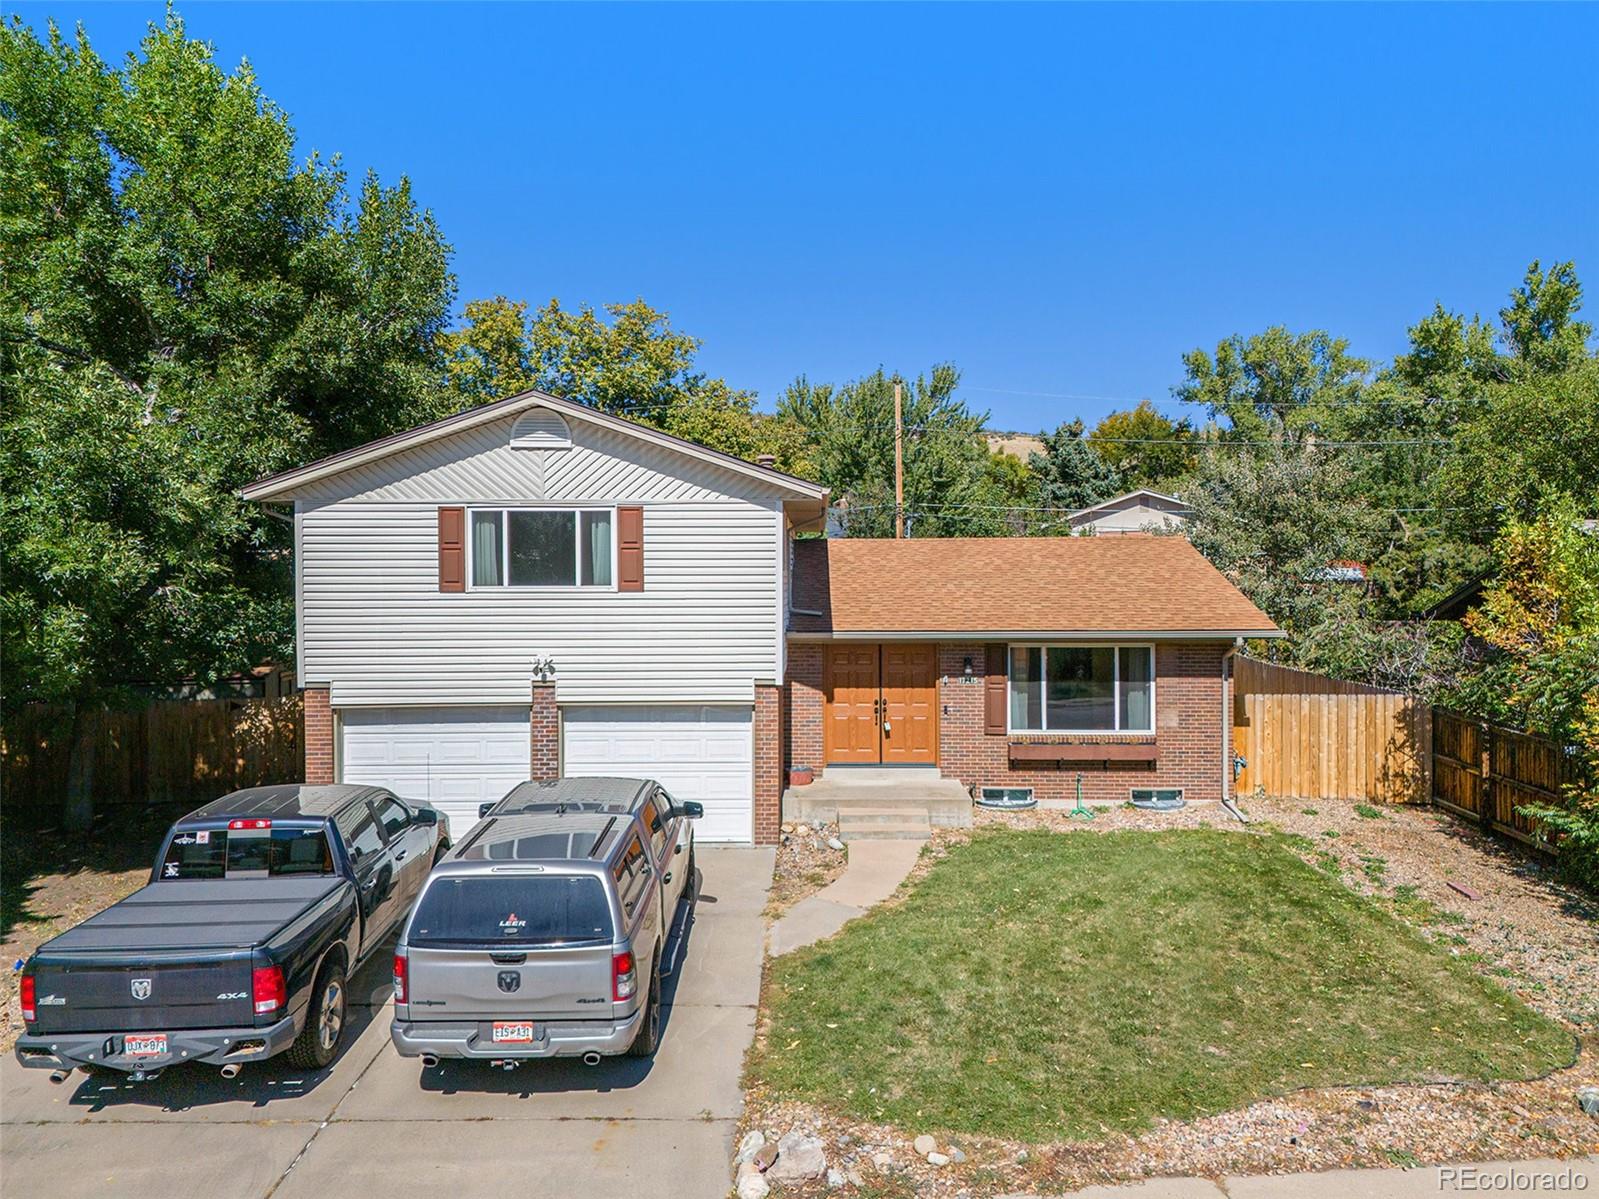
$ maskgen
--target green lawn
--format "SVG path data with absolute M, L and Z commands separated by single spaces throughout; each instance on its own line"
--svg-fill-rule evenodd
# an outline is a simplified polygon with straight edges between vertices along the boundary
M 1267 837 L 1208 831 L 1057 833 L 992 830 L 951 852 L 900 905 L 857 920 L 834 939 L 773 962 L 768 1000 L 771 1025 L 751 1070 L 773 1092 L 907 1128 L 982 1133 L 1033 1141 L 1084 1138 L 1147 1126 L 1153 1118 L 1211 1114 L 1302 1086 L 1532 1076 L 1573 1061 L 1573 1037 Z

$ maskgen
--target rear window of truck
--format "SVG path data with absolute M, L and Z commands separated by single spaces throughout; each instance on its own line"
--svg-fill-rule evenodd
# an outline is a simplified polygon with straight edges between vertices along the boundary
M 319 827 L 225 830 L 179 830 L 168 844 L 160 871 L 161 880 L 210 879 L 333 874 L 335 869 L 327 837 Z
M 610 913 L 602 883 L 596 877 L 586 875 L 470 878 L 437 878 L 427 889 L 418 906 L 406 941 L 418 947 L 491 947 L 541 945 L 609 939 L 612 934 Z

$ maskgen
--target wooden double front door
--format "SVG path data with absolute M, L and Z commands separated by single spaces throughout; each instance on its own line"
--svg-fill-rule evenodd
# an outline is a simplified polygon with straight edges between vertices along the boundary
M 867 644 L 861 645 L 834 644 L 827 647 L 825 661 L 824 751 L 827 763 L 937 764 L 938 716 L 936 649 L 931 645 Z

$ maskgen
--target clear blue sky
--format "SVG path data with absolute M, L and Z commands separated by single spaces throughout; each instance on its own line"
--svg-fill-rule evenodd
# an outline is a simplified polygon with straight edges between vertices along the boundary
M 1599 316 L 1599 6 L 672 7 L 184 4 L 191 34 L 212 40 L 225 67 L 250 58 L 268 94 L 291 114 L 305 149 L 341 154 L 353 174 L 407 175 L 454 245 L 461 300 L 491 295 L 597 303 L 642 295 L 703 341 L 702 366 L 771 400 L 797 373 L 835 382 L 884 365 L 911 372 L 948 359 L 964 371 L 965 397 L 999 428 L 1038 429 L 1079 413 L 1092 421 L 1124 399 L 1168 399 L 1184 350 L 1275 323 L 1333 329 L 1367 357 L 1390 357 L 1433 302 L 1491 315 L 1532 258 L 1574 259 L 1591 284 L 1590 317 Z M 120 59 L 161 5 L 13 4 L 30 23 L 83 20 L 103 57 Z

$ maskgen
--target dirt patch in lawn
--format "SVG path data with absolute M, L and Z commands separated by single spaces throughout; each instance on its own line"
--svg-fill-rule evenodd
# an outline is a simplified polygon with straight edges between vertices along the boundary
M 1026 1191 L 1047 1192 L 1162 1175 L 1284 1172 L 1356 1166 L 1397 1166 L 1498 1157 L 1525 1158 L 1599 1152 L 1599 1124 L 1577 1110 L 1575 1090 L 1599 1082 L 1599 1063 L 1588 1049 L 1575 1065 L 1532 1080 L 1303 1089 L 1221 1113 L 1184 1120 L 1159 1119 L 1149 1130 L 1055 1144 L 940 1132 L 936 1127 L 897 1126 L 843 1115 L 830 1104 L 796 1102 L 755 1083 L 748 1092 L 744 1126 L 779 1134 L 795 1129 L 812 1131 L 825 1141 L 830 1162 L 846 1174 L 843 1194 L 983 1196 Z M 1206 827 L 1245 835 L 1268 836 L 1418 931 L 1466 966 L 1584 1038 L 1599 1032 L 1599 910 L 1592 898 L 1560 884 L 1544 862 L 1434 810 L 1256 798 L 1245 804 L 1248 829 L 1216 805 L 1196 805 L 1176 814 L 1150 814 L 1126 808 L 1101 809 L 1095 821 L 1069 820 L 1063 812 L 978 813 L 978 825 L 1099 831 Z M 918 881 L 976 830 L 940 830 L 893 905 L 902 904 Z M 958 1148 L 966 1161 L 932 1167 L 913 1151 L 910 1140 L 923 1131 L 937 1135 L 944 1154 Z M 1453 880 L 1479 897 L 1473 899 L 1447 886 Z M 763 1004 L 762 1035 L 771 1027 Z M 825 1021 L 812 1034 L 826 1038 Z
M 1290 834 L 1290 843 L 1304 859 L 1338 876 L 1346 885 L 1376 899 L 1482 974 L 1489 975 L 1537 1010 L 1561 1020 L 1586 1037 L 1599 1033 L 1599 899 L 1558 882 L 1547 860 L 1480 831 L 1434 808 L 1386 807 L 1273 799 L 1253 802 L 1248 811 Z M 1454 883 L 1475 895 L 1474 899 L 1448 884 Z
M 169 823 L 166 815 L 139 815 L 107 821 L 87 834 L 70 834 L 55 830 L 5 829 L 0 841 L 0 953 L 5 975 L 0 982 L 0 1052 L 8 1052 L 21 1032 L 16 963 L 27 958 L 39 945 L 136 890 L 148 880 L 154 854 Z
M 765 911 L 767 918 L 775 920 L 796 903 L 826 886 L 842 874 L 847 865 L 847 848 L 835 849 L 828 842 L 838 840 L 837 826 L 824 823 L 785 823 L 781 826 L 780 841 L 777 848 L 773 880 Z

